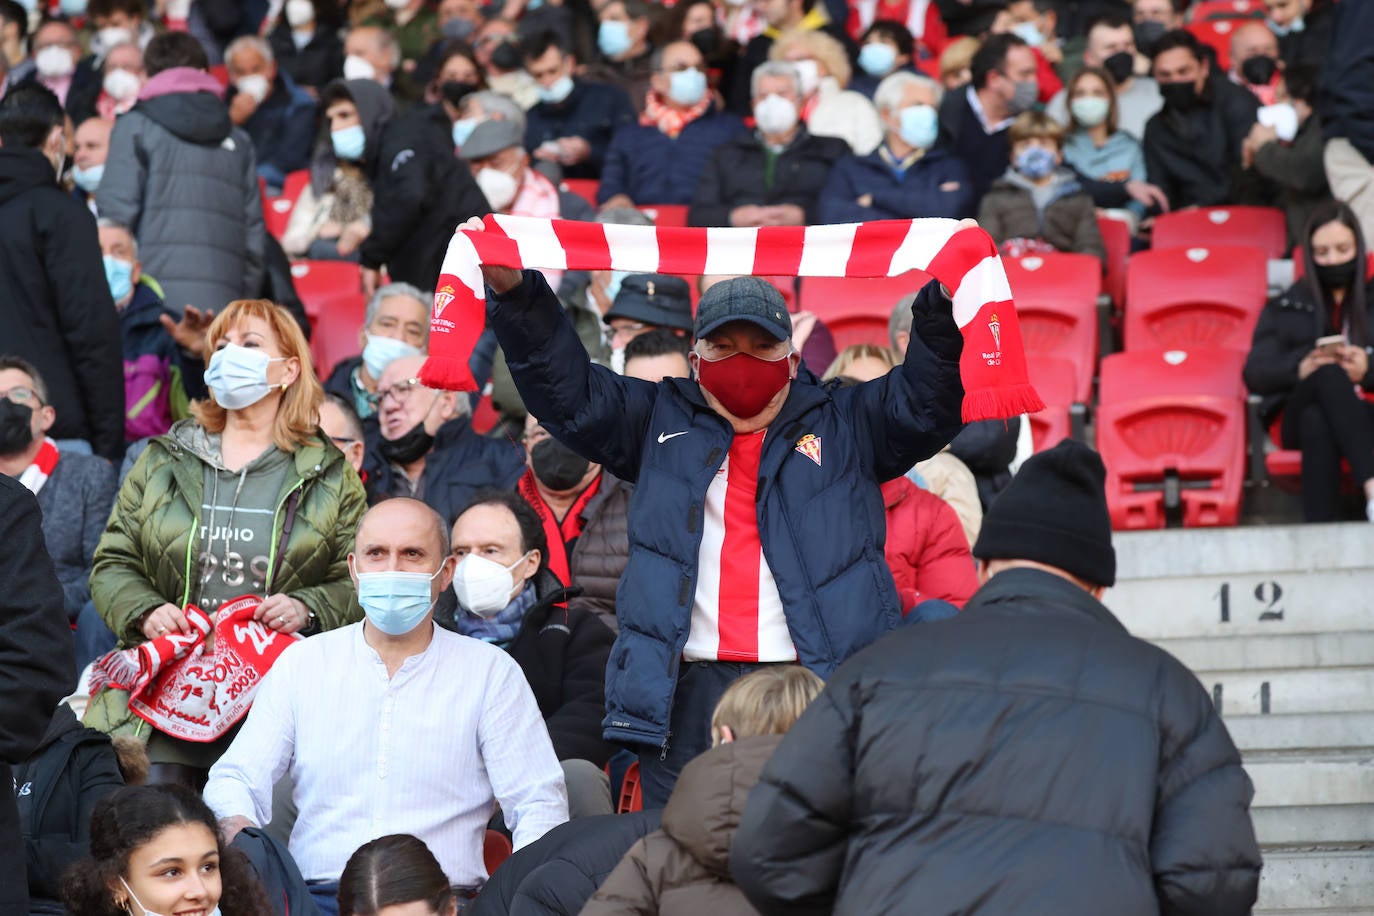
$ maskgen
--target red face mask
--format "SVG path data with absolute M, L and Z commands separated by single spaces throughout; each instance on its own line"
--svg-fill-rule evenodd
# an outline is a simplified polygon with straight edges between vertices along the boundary
M 697 370 L 698 383 L 719 401 L 723 407 L 735 417 L 746 419 L 758 415 L 791 378 L 789 355 L 772 361 L 764 360 L 749 354 L 740 352 L 718 360 L 699 358 Z

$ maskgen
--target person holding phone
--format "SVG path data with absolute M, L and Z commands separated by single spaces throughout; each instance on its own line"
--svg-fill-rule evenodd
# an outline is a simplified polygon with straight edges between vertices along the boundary
M 1370 267 L 1359 223 L 1349 206 L 1330 200 L 1315 209 L 1305 232 L 1302 255 L 1305 275 L 1281 295 L 1267 303 L 1256 328 L 1251 351 L 1243 371 L 1249 390 L 1264 397 L 1261 414 L 1267 426 L 1280 419 L 1280 441 L 1284 448 L 1302 450 L 1301 490 L 1304 518 L 1311 523 L 1339 520 L 1343 458 L 1366 497 L 1366 517 L 1374 522 L 1374 375 L 1371 371 L 1369 328 L 1374 327 L 1374 302 L 1370 288 Z

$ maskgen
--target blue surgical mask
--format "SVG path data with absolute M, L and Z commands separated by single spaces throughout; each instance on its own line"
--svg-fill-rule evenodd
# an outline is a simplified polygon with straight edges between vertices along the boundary
M 76 186 L 87 193 L 94 193 L 97 189 L 103 176 L 105 165 L 101 163 L 86 169 L 74 165 L 71 175 Z
M 632 44 L 629 33 L 628 23 L 620 21 L 608 20 L 600 23 L 598 31 L 597 42 L 599 50 L 606 58 L 616 58 L 628 51 Z
M 78 18 L 85 15 L 88 5 L 87 0 L 60 0 L 60 8 L 64 16 L 71 18 Z
M 904 108 L 899 112 L 900 122 L 899 134 L 904 142 L 918 149 L 928 149 L 936 143 L 939 130 L 938 114 L 934 108 L 928 105 L 920 104 Z
M 358 573 L 358 599 L 369 622 L 383 633 L 393 636 L 400 636 L 415 630 L 435 603 L 431 593 L 431 582 L 443 570 L 442 566 L 433 575 L 418 572 L 386 571 Z
M 331 141 L 336 159 L 354 161 L 361 160 L 364 152 L 366 141 L 366 135 L 361 125 L 354 125 L 338 131 L 331 132 Z
M 1033 146 L 1024 150 L 1014 158 L 1014 168 L 1028 179 L 1034 181 L 1042 179 L 1052 174 L 1057 166 L 1056 157 L 1054 153 L 1042 147 Z
M 464 118 L 454 122 L 451 129 L 452 139 L 455 147 L 461 148 L 462 146 L 470 136 L 479 122 L 477 118 Z
M 1020 38 L 1028 45 L 1033 48 L 1041 46 L 1044 42 L 1044 37 L 1036 25 L 1030 22 L 1022 22 L 1015 25 L 1012 29 L 1013 34 Z
M 706 75 L 700 69 L 692 68 L 673 72 L 670 76 L 669 97 L 678 104 L 686 106 L 696 105 L 706 95 L 707 83 Z
M 618 295 L 622 284 L 625 278 L 629 276 L 631 272 L 620 270 L 611 270 L 609 280 L 607 281 L 606 290 L 607 297 L 613 302 Z
M 574 87 L 573 79 L 567 75 L 563 75 L 551 85 L 546 87 L 541 84 L 538 88 L 538 93 L 540 101 L 551 104 L 558 104 L 564 101 L 572 91 Z
M 108 255 L 102 258 L 108 286 L 112 297 L 116 304 L 122 302 L 130 293 L 132 289 L 132 274 L 133 266 L 131 262 Z
M 882 42 L 870 42 L 862 47 L 858 57 L 859 66 L 869 75 L 875 78 L 880 78 L 891 72 L 895 68 L 897 52 L 894 47 Z
M 1278 37 L 1285 37 L 1291 34 L 1300 33 L 1305 30 L 1305 23 L 1304 18 L 1300 16 L 1295 19 L 1286 27 L 1279 25 L 1270 19 L 1266 18 L 1266 23 L 1273 33 Z
M 379 379 L 387 366 L 397 358 L 422 355 L 420 350 L 400 340 L 389 337 L 367 334 L 367 340 L 362 353 L 363 363 L 372 379 Z
M 273 387 L 267 380 L 268 368 L 271 362 L 280 361 L 269 358 L 265 351 L 229 344 L 213 353 L 204 376 L 205 382 L 216 402 L 227 410 L 242 409 L 257 403 L 269 394 Z

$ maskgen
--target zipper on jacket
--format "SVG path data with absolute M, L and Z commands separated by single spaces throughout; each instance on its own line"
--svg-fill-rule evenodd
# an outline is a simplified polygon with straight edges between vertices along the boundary
M 276 571 L 276 556 L 281 546 L 280 541 L 281 532 L 277 531 L 277 521 L 281 510 L 287 499 L 296 491 L 303 488 L 306 478 L 300 477 L 296 483 L 281 496 L 274 511 L 273 524 L 273 539 L 268 560 L 268 575 L 273 576 Z M 273 583 L 270 579 L 265 584 L 264 590 L 266 595 L 271 595 Z

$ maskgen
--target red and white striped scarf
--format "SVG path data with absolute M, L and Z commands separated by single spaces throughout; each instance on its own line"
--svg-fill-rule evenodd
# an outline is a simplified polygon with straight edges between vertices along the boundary
M 37 495 L 51 475 L 60 457 L 60 452 L 54 440 L 45 437 L 33 461 L 19 476 L 19 483 Z
M 798 227 L 719 228 L 651 227 L 523 218 L 496 214 L 485 217 L 485 232 L 457 231 L 450 242 L 437 285 L 431 319 L 430 355 L 421 374 L 425 386 L 442 389 L 474 390 L 467 362 L 485 322 L 485 289 L 480 265 L 571 270 L 616 270 L 677 275 L 737 275 L 874 278 L 920 271 L 937 278 L 953 292 L 953 315 L 965 339 L 960 368 L 965 391 L 963 420 L 1006 418 L 1043 409 L 1043 403 L 1029 382 L 1022 340 L 1006 275 L 992 238 L 979 228 L 960 229 L 952 219 L 885 220 L 865 223 Z M 913 293 L 926 281 L 919 273 L 913 276 Z

